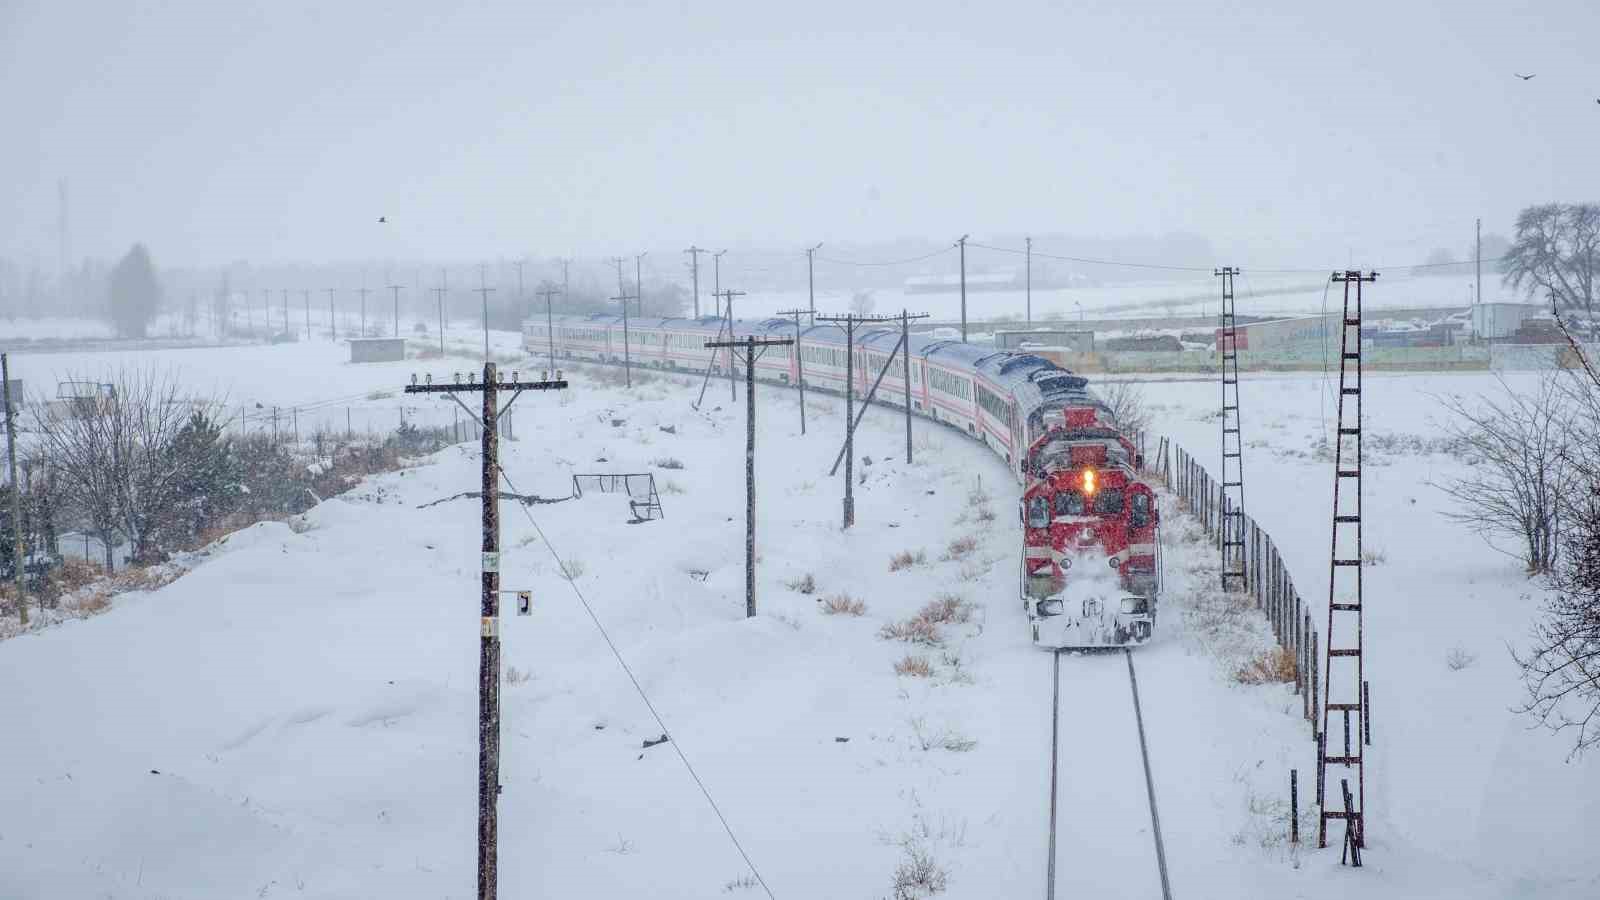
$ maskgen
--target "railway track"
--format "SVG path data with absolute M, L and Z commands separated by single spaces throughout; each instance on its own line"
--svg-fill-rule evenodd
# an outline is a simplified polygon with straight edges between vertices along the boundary
M 1046 899 L 1087 897 L 1172 898 L 1132 653 L 1125 650 L 1067 655 L 1072 651 L 1055 651 L 1052 660 L 1051 786 Z M 1127 665 L 1116 664 L 1120 654 Z

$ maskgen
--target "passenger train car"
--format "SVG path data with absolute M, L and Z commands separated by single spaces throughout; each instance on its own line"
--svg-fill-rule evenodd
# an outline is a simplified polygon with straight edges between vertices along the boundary
M 1110 411 L 1089 390 L 1087 380 L 1036 355 L 984 348 L 957 341 L 912 335 L 910 342 L 910 402 L 914 413 L 948 425 L 985 444 L 1003 460 L 1025 490 L 1021 512 L 1027 545 L 1019 571 L 1019 589 L 1032 623 L 1035 643 L 1053 646 L 1103 646 L 1143 642 L 1152 632 L 1159 577 L 1152 577 L 1155 516 L 1153 497 L 1134 475 L 1139 462 L 1129 439 L 1108 426 Z M 635 366 L 666 370 L 745 375 L 735 356 L 703 345 L 726 337 L 730 323 L 721 318 L 629 318 L 625 331 L 621 316 L 593 315 L 530 319 L 523 324 L 524 347 L 531 355 L 621 363 L 626 355 Z M 771 348 L 757 360 L 755 378 L 791 385 L 803 376 L 807 388 L 844 393 L 849 371 L 858 397 L 865 397 L 900 340 L 897 323 L 858 325 L 853 346 L 847 348 L 845 330 L 832 323 L 797 326 L 791 318 L 731 321 L 732 336 L 796 338 L 795 346 Z M 873 399 L 900 408 L 907 394 L 904 363 L 898 359 L 884 374 Z M 1088 568 L 1066 571 L 1096 553 L 1104 561 L 1091 579 Z M 1051 503 L 1049 521 L 1040 521 L 1037 499 Z M 1077 507 L 1068 498 L 1071 478 L 1079 478 Z M 1085 472 L 1098 481 L 1098 491 L 1083 492 Z M 1092 581 L 1099 592 L 1079 590 Z

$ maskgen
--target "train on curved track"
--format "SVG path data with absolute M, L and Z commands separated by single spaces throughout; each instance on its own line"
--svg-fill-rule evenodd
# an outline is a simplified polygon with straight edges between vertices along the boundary
M 1017 587 L 1036 644 L 1053 648 L 1113 647 L 1144 643 L 1152 637 L 1162 580 L 1159 550 L 1159 517 L 1152 489 L 1137 477 L 1142 462 L 1133 437 L 1115 428 L 1110 409 L 1090 391 L 1088 380 L 1034 354 L 983 348 L 956 340 L 909 336 L 911 412 L 944 424 L 982 443 L 1003 460 L 1024 489 L 1019 510 L 1024 536 Z M 908 394 L 902 359 L 885 369 L 902 336 L 898 323 L 871 322 L 857 325 L 853 346 L 847 347 L 845 330 L 829 322 L 797 326 L 793 319 L 730 320 L 720 317 L 627 319 L 610 315 L 560 315 L 524 322 L 523 346 L 532 355 L 633 365 L 660 370 L 727 375 L 738 363 L 726 350 L 706 349 L 706 342 L 750 336 L 795 338 L 795 345 L 771 348 L 757 360 L 755 378 L 793 385 L 803 376 L 806 389 L 844 394 L 849 370 L 860 398 L 878 381 L 875 401 L 901 409 Z

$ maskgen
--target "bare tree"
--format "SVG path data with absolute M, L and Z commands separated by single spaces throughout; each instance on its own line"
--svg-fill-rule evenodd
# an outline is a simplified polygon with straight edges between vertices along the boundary
M 1600 623 L 1600 379 L 1590 381 L 1575 373 L 1569 388 L 1571 434 L 1567 459 L 1572 469 L 1569 488 L 1561 498 L 1561 555 L 1547 578 L 1551 592 L 1532 631 L 1529 648 L 1513 654 L 1522 671 L 1527 696 L 1521 709 L 1552 729 L 1574 733 L 1573 755 L 1578 755 L 1600 743 Z
M 1109 409 L 1112 422 L 1118 430 L 1130 435 L 1146 430 L 1151 422 L 1151 415 L 1146 405 L 1140 385 L 1130 381 L 1103 383 L 1097 387 L 1097 393 Z
M 1514 240 L 1504 259 L 1504 282 L 1515 288 L 1526 290 L 1531 296 L 1548 297 L 1557 308 L 1581 309 L 1592 318 L 1600 295 L 1600 204 L 1546 204 L 1526 208 L 1518 215 Z
M 193 473 L 187 470 L 184 456 L 171 451 L 195 412 L 213 413 L 219 402 L 186 394 L 175 374 L 152 371 L 122 370 L 104 391 L 71 403 L 35 404 L 34 424 L 55 474 L 61 495 L 105 544 L 106 567 L 113 568 L 115 537 L 118 531 L 129 539 L 133 559 L 147 562 L 160 556 L 159 535 L 176 510 Z
M 1470 404 L 1456 396 L 1442 401 L 1451 416 L 1444 429 L 1465 450 L 1467 461 L 1474 467 L 1471 474 L 1434 485 L 1457 501 L 1458 509 L 1445 515 L 1453 520 L 1469 525 L 1493 547 L 1522 561 L 1530 574 L 1546 573 L 1556 558 L 1559 505 L 1572 471 L 1567 458 L 1569 432 L 1564 396 L 1553 374 L 1542 378 L 1535 392 L 1515 392 L 1501 379 L 1505 399 Z M 1513 553 L 1495 545 L 1495 536 L 1513 537 L 1521 546 Z

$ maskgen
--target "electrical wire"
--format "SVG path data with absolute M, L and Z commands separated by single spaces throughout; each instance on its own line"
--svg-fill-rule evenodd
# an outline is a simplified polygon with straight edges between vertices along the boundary
M 664 735 L 670 737 L 668 742 L 698 787 L 708 804 L 719 820 L 731 841 L 770 900 L 775 900 L 775 895 L 745 849 L 703 781 L 683 751 L 679 742 L 664 721 L 574 579 L 567 579 L 574 593 L 644 704 Z M 540 539 L 561 570 L 565 572 L 565 563 L 533 516 L 527 505 L 519 504 Z M 499 467 L 500 474 L 513 493 L 520 493 L 503 467 Z
M 817 260 L 834 264 L 861 267 L 875 267 L 901 265 L 930 259 L 949 252 L 955 248 L 955 244 L 951 245 L 921 256 L 898 260 L 862 262 L 841 260 L 820 256 L 814 256 Z
M 1185 266 L 1148 263 L 1137 263 L 1052 254 L 1037 250 L 1032 250 L 1033 256 L 1049 259 L 1087 264 L 1158 270 L 1200 272 L 1211 273 L 1214 267 Z M 1023 249 L 1006 248 L 982 244 L 968 240 L 967 246 L 994 251 L 1022 255 L 1029 252 Z

